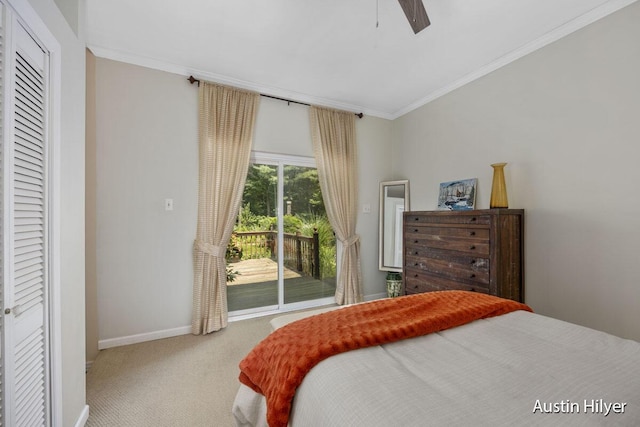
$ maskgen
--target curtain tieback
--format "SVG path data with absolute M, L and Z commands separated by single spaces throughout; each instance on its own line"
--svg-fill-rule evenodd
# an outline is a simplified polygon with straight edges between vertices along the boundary
M 215 257 L 225 257 L 226 253 L 226 248 L 222 248 L 222 247 L 210 244 L 201 240 L 195 240 L 194 244 L 194 248 L 199 251 L 203 252 Z
M 356 234 L 355 234 L 344 240 L 341 240 L 341 242 L 344 247 L 345 248 L 352 245 L 356 243 L 360 240 L 360 236 Z

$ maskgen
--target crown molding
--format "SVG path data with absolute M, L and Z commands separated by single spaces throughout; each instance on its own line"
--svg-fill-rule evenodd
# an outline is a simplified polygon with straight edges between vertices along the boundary
M 558 40 L 639 0 L 612 0 L 572 20 L 535 40 L 456 80 L 430 93 L 401 109 L 394 112 L 388 112 L 369 109 L 362 106 L 343 103 L 324 98 L 311 96 L 305 94 L 274 87 L 265 86 L 227 76 L 187 67 L 152 58 L 144 57 L 127 52 L 110 49 L 91 44 L 87 46 L 95 56 L 176 74 L 187 76 L 192 75 L 196 78 L 236 87 L 294 101 L 357 113 L 361 112 L 368 116 L 372 116 L 389 120 L 394 120 L 443 96 L 494 71 Z
M 200 80 L 205 80 L 242 89 L 254 91 L 263 94 L 287 99 L 298 102 L 357 113 L 362 113 L 366 116 L 372 116 L 387 119 L 392 119 L 392 114 L 385 112 L 368 109 L 361 106 L 343 103 L 323 98 L 311 96 L 304 94 L 279 88 L 264 86 L 227 76 L 187 67 L 172 63 L 117 50 L 106 48 L 96 45 L 88 44 L 87 48 L 97 57 L 126 63 L 180 75 L 187 77 L 191 75 Z

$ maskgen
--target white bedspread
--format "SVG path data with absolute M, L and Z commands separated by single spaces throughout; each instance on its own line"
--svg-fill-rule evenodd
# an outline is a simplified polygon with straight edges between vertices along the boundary
M 640 343 L 528 312 L 518 311 L 501 316 L 478 321 L 439 333 L 336 355 L 320 363 L 310 371 L 297 391 L 289 424 L 296 427 L 333 426 L 452 426 L 593 425 L 640 426 Z M 263 397 L 242 384 L 234 402 L 233 412 L 238 426 L 266 426 L 266 411 Z

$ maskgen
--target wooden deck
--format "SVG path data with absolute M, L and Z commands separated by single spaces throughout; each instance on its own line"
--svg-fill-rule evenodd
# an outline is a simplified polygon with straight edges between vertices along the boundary
M 234 281 L 227 284 L 230 286 L 242 285 L 252 283 L 258 283 L 273 280 L 277 280 L 277 263 L 269 258 L 261 258 L 259 259 L 251 259 L 229 264 L 232 269 L 239 272 Z M 285 267 L 285 279 L 300 277 L 302 276 L 298 273 Z
M 227 290 L 228 311 L 233 311 L 249 309 L 278 304 L 277 264 L 268 258 L 242 261 L 230 264 L 231 269 L 240 273 L 235 280 L 227 285 Z M 284 303 L 291 303 L 334 296 L 336 288 L 335 278 L 320 280 L 303 276 L 296 272 L 285 268 L 284 279 Z

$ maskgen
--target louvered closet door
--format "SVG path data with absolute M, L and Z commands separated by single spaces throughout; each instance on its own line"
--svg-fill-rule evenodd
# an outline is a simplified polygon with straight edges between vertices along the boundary
M 48 312 L 47 249 L 47 180 L 46 123 L 47 55 L 17 21 L 12 22 L 12 45 L 5 62 L 11 69 L 11 82 L 2 86 L 8 92 L 4 98 L 12 103 L 3 107 L 10 109 L 3 150 L 5 169 L 3 173 L 3 190 L 9 194 L 3 199 L 9 203 L 3 209 L 5 233 L 3 258 L 6 257 L 4 277 L 5 314 L 3 323 L 5 344 L 3 359 L 5 371 L 5 424 L 12 426 L 49 426 Z

